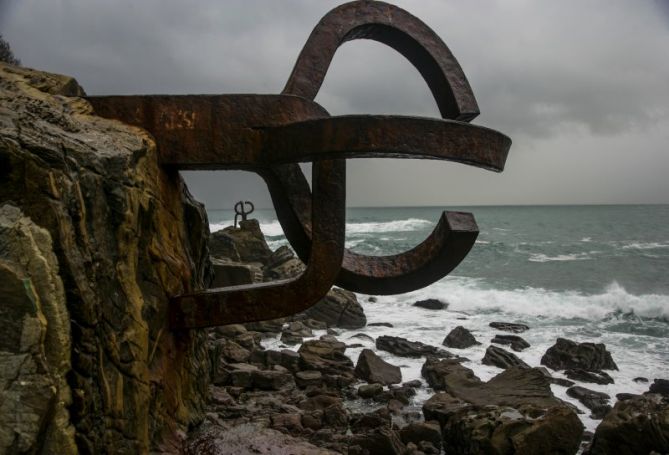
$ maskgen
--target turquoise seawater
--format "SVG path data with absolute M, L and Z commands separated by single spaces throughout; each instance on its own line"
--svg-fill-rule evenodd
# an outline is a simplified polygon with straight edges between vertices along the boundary
M 636 206 L 514 206 L 353 208 L 347 209 L 347 246 L 359 252 L 376 255 L 394 254 L 409 249 L 423 240 L 435 226 L 442 210 L 467 211 L 475 215 L 481 233 L 469 255 L 449 276 L 423 289 L 402 295 L 378 297 L 378 302 L 367 302 L 368 296 L 359 295 L 370 322 L 391 322 L 394 328 L 368 327 L 363 331 L 373 337 L 388 334 L 440 345 L 447 332 L 457 325 L 468 327 L 483 344 L 460 353 L 470 359 L 468 365 L 484 380 L 502 371 L 482 364 L 480 360 L 495 333 L 487 324 L 496 320 L 525 322 L 533 328 L 522 336 L 533 346 L 517 355 L 530 365 L 538 366 L 542 354 L 560 337 L 607 344 L 620 370 L 610 372 L 616 383 L 605 386 L 583 384 L 589 388 L 606 392 L 614 398 L 618 392 L 641 393 L 649 386 L 633 382 L 634 377 L 669 378 L 669 205 L 640 205 Z M 252 216 L 258 219 L 271 247 L 275 248 L 287 243 L 273 210 L 256 210 Z M 405 379 L 420 378 L 421 359 L 398 358 L 383 352 L 385 359 L 401 367 Z M 449 303 L 449 311 L 438 313 L 411 307 L 412 302 L 424 298 L 439 298 Z M 209 211 L 210 225 L 213 231 L 232 224 L 233 211 Z M 597 422 L 588 417 L 587 409 L 566 396 L 564 388 L 553 386 L 554 393 L 587 411 L 581 417 L 588 428 L 593 429 Z M 355 361 L 358 349 L 346 351 Z M 360 330 L 340 334 L 344 339 Z

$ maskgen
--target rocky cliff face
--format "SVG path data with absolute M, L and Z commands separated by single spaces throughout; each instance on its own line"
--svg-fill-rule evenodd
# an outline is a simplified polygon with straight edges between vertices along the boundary
M 210 370 L 203 332 L 175 333 L 166 328 L 168 297 L 185 290 L 208 285 L 211 275 L 207 250 L 208 223 L 202 206 L 192 200 L 178 174 L 168 175 L 157 166 L 154 141 L 141 130 L 94 116 L 88 102 L 78 97 L 84 92 L 73 79 L 0 64 L 0 332 L 0 453 L 141 453 L 149 451 L 172 451 L 180 444 L 179 435 L 190 425 L 201 419 Z

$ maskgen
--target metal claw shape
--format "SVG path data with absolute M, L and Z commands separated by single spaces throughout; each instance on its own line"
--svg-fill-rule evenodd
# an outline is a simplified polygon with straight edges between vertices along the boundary
M 148 130 L 156 141 L 159 164 L 170 169 L 238 169 L 255 171 L 265 179 L 286 237 L 308 267 L 297 279 L 197 291 L 172 298 L 169 315 L 170 326 L 176 330 L 276 318 L 302 311 L 321 299 L 334 283 L 350 290 L 374 294 L 390 294 L 414 290 L 442 278 L 460 263 L 474 243 L 479 230 L 471 213 L 444 212 L 432 233 L 417 247 L 397 255 L 381 257 L 364 256 L 344 249 L 346 158 L 383 157 L 449 160 L 501 172 L 510 146 L 509 138 L 493 130 L 468 124 L 478 113 L 478 106 L 464 73 L 448 48 L 430 28 L 406 11 L 382 2 L 363 0 L 345 4 L 329 12 L 312 32 L 299 57 L 284 90 L 281 95 L 158 95 L 87 97 L 98 115 L 123 121 Z M 347 40 L 368 38 L 387 44 L 405 56 L 421 73 L 435 98 L 443 119 L 374 115 L 332 116 L 314 100 L 337 48 Z M 313 161 L 313 193 L 296 162 Z
M 471 88 L 458 62 L 443 41 L 424 23 L 404 10 L 383 2 L 362 0 L 347 3 L 330 11 L 313 30 L 298 59 L 283 92 L 314 100 L 337 48 L 345 42 L 356 39 L 370 39 L 386 44 L 401 53 L 417 68 L 427 83 L 444 119 L 454 119 L 468 122 L 478 115 L 479 110 Z M 310 121 L 311 128 L 321 127 L 318 143 L 309 145 L 315 150 L 329 149 L 332 157 L 337 144 L 343 145 L 351 154 L 365 148 L 367 153 L 378 156 L 406 157 L 444 159 L 502 172 L 511 140 L 499 133 L 462 123 L 391 116 L 351 116 L 348 124 L 343 116 L 334 126 L 331 121 Z M 444 211 L 437 227 L 420 245 L 404 253 L 387 257 L 367 256 L 346 250 L 336 284 L 349 290 L 371 294 L 388 294 L 412 291 L 447 275 L 463 259 L 474 244 L 479 229 L 470 213 L 468 222 L 454 229 L 446 220 L 462 216 Z M 268 185 L 279 220 L 290 243 L 301 258 L 307 258 L 310 246 L 309 222 L 304 215 L 309 212 L 309 187 L 298 165 L 290 164 L 260 172 Z M 282 139 L 289 140 L 285 130 L 306 128 L 302 123 L 284 127 Z M 451 134 L 445 132 L 453 127 L 459 132 Z M 302 149 L 304 143 L 293 143 Z

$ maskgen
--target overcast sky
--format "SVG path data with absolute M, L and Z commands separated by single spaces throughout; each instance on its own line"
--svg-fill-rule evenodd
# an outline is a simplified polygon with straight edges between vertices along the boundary
M 505 172 L 499 174 L 449 162 L 409 160 L 349 160 L 348 165 L 348 206 L 413 205 L 640 203 L 669 203 L 669 0 L 473 1 L 416 0 L 393 2 L 425 21 L 447 43 L 468 76 L 482 113 L 473 123 L 497 129 L 514 139 Z M 194 3 L 177 0 L 0 0 L 0 30 L 25 66 L 74 75 L 89 94 L 186 93 L 280 93 L 301 48 L 318 19 L 341 1 L 281 0 L 202 0 Z M 336 55 L 317 99 L 331 114 L 372 113 L 406 114 L 438 117 L 436 106 L 418 72 L 396 52 L 380 43 L 358 40 L 343 45 Z M 271 206 L 267 190 L 257 175 L 243 172 L 197 172 L 186 175 L 191 191 L 211 208 L 229 208 L 239 199 L 251 199 L 259 206 Z

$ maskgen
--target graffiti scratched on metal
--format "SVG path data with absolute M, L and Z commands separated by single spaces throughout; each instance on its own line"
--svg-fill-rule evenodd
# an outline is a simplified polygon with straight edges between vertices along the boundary
M 411 250 L 393 256 L 365 256 L 344 248 L 346 158 L 408 158 L 452 161 L 501 173 L 512 141 L 503 134 L 487 128 L 469 124 L 479 113 L 477 102 L 462 69 L 445 43 L 423 22 L 402 9 L 383 2 L 361 0 L 344 4 L 328 12 L 312 31 L 281 94 L 265 95 L 161 95 L 88 97 L 98 115 L 117 119 L 147 129 L 155 138 L 161 165 L 174 169 L 236 169 L 256 171 L 266 181 L 282 228 L 290 244 L 308 267 L 297 279 L 197 291 L 172 298 L 169 321 L 174 330 L 270 319 L 297 313 L 319 301 L 334 283 L 349 290 L 371 294 L 395 294 L 419 289 L 445 276 L 461 262 L 473 246 L 479 230 L 471 213 L 443 212 L 434 230 L 424 241 Z M 338 46 L 355 39 L 370 39 L 386 44 L 404 56 L 422 75 L 435 99 L 442 118 L 372 115 L 332 116 L 314 101 Z M 312 162 L 313 192 L 299 166 L 298 162 Z

